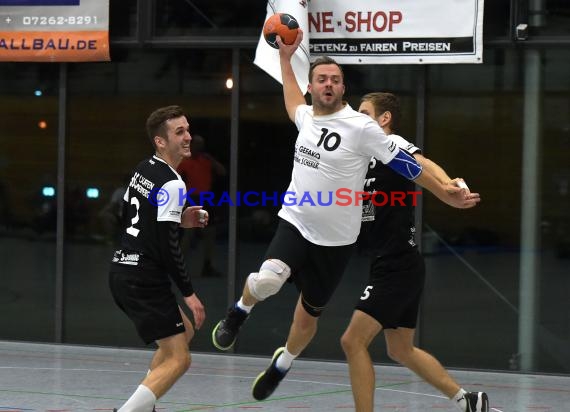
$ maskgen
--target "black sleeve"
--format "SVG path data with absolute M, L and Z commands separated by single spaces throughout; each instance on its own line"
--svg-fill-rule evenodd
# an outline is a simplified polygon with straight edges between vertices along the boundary
M 190 277 L 187 272 L 184 256 L 181 251 L 180 242 L 179 224 L 175 222 L 163 221 L 165 222 L 157 222 L 158 226 L 158 236 L 161 259 L 168 273 L 179 289 L 183 296 L 187 297 L 194 293 Z
M 120 215 L 119 224 L 122 231 L 123 233 L 129 225 L 128 222 L 129 210 L 130 204 L 126 201 L 123 198 L 122 202 Z

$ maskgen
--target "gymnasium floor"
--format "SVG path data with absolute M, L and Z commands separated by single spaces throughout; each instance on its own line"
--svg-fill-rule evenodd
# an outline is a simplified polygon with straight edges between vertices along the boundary
M 81 411 L 109 411 L 118 406 L 128 397 L 146 371 L 152 352 L 144 350 L 42 344 L 0 341 L 0 411 L 48 411 L 52 412 Z M 340 363 L 297 360 L 294 367 L 273 395 L 265 402 L 255 402 L 250 394 L 250 387 L 255 377 L 268 365 L 268 358 L 194 353 L 192 367 L 178 382 L 170 392 L 157 403 L 157 412 L 210 410 L 233 411 L 351 411 L 353 407 L 346 364 Z M 452 374 L 466 389 L 486 391 L 490 395 L 491 412 L 570 412 L 570 377 L 497 373 L 461 370 L 453 370 Z M 453 405 L 433 389 L 404 368 L 379 365 L 377 369 L 376 411 L 405 412 L 427 411 L 450 412 L 457 411 Z

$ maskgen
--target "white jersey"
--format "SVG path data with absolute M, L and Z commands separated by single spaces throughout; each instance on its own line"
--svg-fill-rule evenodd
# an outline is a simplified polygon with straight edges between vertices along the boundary
M 300 134 L 296 140 L 292 177 L 279 216 L 294 225 L 307 240 L 314 244 L 326 246 L 339 246 L 353 244 L 356 240 L 361 226 L 362 202 L 356 199 L 362 196 L 355 193 L 363 191 L 364 179 L 372 156 L 384 163 L 388 163 L 394 158 L 399 150 L 396 145 L 370 117 L 353 110 L 348 104 L 341 110 L 331 115 L 319 116 L 313 115 L 313 106 L 301 105 L 296 109 L 295 122 Z

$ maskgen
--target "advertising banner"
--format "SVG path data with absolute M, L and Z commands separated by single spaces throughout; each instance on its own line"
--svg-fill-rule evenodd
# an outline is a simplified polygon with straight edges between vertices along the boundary
M 295 17 L 304 33 L 304 40 L 293 58 L 293 67 L 300 87 L 304 92 L 308 83 L 307 77 L 310 63 L 320 56 L 330 56 L 341 64 L 426 64 L 483 63 L 482 50 L 483 12 L 484 0 L 349 0 L 268 0 L 266 20 L 273 14 L 279 12 L 288 13 Z M 278 51 L 269 46 L 261 35 L 253 62 L 281 83 L 281 78 Z
M 108 29 L 109 0 L 0 0 L 0 61 L 33 62 L 69 62 L 106 61 L 110 60 Z

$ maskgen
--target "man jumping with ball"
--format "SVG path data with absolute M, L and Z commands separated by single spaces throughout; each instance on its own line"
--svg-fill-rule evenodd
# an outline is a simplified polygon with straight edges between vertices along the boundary
M 228 350 L 233 346 L 240 328 L 249 315 L 254 305 L 277 293 L 290 277 L 300 292 L 286 344 L 275 351 L 269 367 L 257 377 L 253 384 L 252 392 L 254 399 L 263 400 L 270 396 L 289 371 L 293 361 L 309 344 L 316 332 L 318 319 L 339 283 L 350 257 L 360 229 L 361 205 L 356 202 L 348 206 L 283 205 L 278 214 L 281 220 L 258 271 L 250 274 L 245 283 L 242 296 L 229 310 L 225 318 L 217 324 L 212 333 L 213 345 L 220 350 Z M 345 88 L 342 68 L 331 58 L 319 58 L 310 66 L 308 91 L 312 99 L 312 106 L 307 105 L 292 68 L 291 59 L 302 40 L 303 34 L 300 29 L 294 43 L 286 46 L 278 37 L 285 106 L 290 119 L 295 123 L 299 131 L 291 181 L 287 192 L 308 193 L 315 199 L 319 192 L 334 192 L 343 187 L 356 192 L 361 191 L 370 159 L 375 157 L 398 173 L 428 189 L 444 202 L 458 208 L 474 207 L 480 199 L 478 194 L 470 193 L 456 186 L 442 184 L 428 172 L 424 172 L 414 158 L 387 136 L 373 119 L 352 109 L 343 99 Z M 311 153 L 319 156 L 318 167 L 310 167 Z M 309 150 L 297 150 L 302 146 Z

